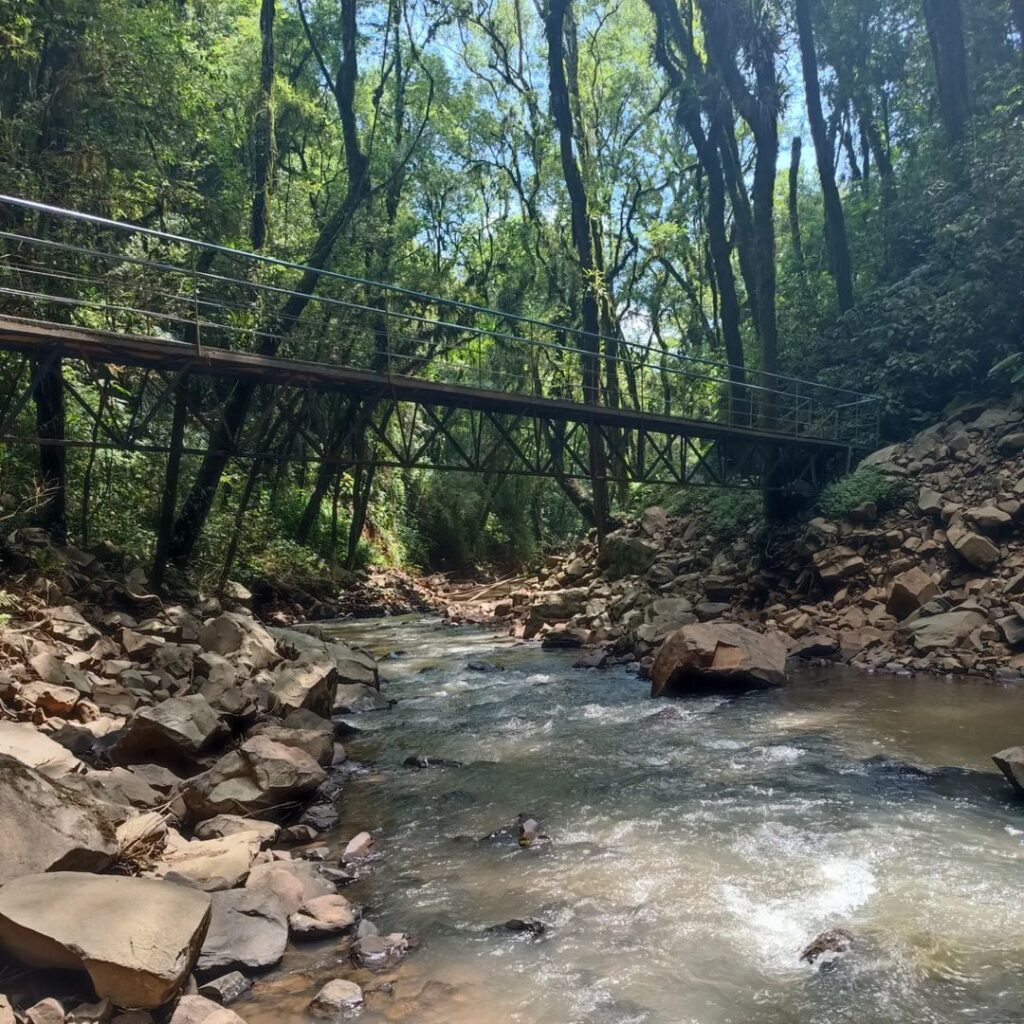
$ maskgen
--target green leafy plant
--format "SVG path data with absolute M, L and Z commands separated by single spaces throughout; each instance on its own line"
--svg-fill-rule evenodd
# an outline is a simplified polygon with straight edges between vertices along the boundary
M 904 480 L 886 474 L 874 466 L 862 466 L 849 475 L 825 488 L 818 501 L 817 508 L 825 516 L 832 519 L 844 518 L 860 506 L 870 503 L 875 505 L 880 515 L 899 506 L 908 497 L 908 486 Z

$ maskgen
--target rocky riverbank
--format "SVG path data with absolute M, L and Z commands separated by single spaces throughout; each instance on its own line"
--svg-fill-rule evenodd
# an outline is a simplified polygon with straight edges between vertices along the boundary
M 308 1010 L 315 1016 L 336 1016 L 387 990 L 375 973 L 400 961 L 417 943 L 406 933 L 382 934 L 339 890 L 369 869 L 379 852 L 371 834 L 348 835 L 342 821 L 342 792 L 349 767 L 342 739 L 353 730 L 340 716 L 386 707 L 374 658 L 361 649 L 333 641 L 313 627 L 299 630 L 264 624 L 246 607 L 249 594 L 231 586 L 223 601 L 186 595 L 175 603 L 148 592 L 142 572 L 125 570 L 103 545 L 90 553 L 53 545 L 43 533 L 28 531 L 8 539 L 8 553 L 21 552 L 23 587 L 0 632 L 0 773 L 0 948 L 3 973 L 0 1024 L 171 1020 L 172 1024 L 238 1024 L 241 1018 L 224 1007 L 248 992 L 254 976 L 275 967 L 291 944 L 329 940 L 339 969 Z
M 459 606 L 450 613 L 457 620 L 491 616 L 507 623 L 516 636 L 538 639 L 549 647 L 581 647 L 581 663 L 593 666 L 635 661 L 648 673 L 661 646 L 676 630 L 694 623 L 729 623 L 776 635 L 792 658 L 840 660 L 870 671 L 983 675 L 1009 681 L 1024 681 L 1024 399 L 1000 407 L 966 406 L 909 441 L 871 454 L 858 473 L 867 486 L 896 498 L 888 510 L 869 499 L 850 506 L 842 517 L 811 516 L 798 526 L 717 541 L 700 515 L 672 515 L 659 507 L 648 508 L 642 517 L 609 535 L 600 551 L 592 538 L 567 556 L 550 560 L 543 572 L 470 608 Z

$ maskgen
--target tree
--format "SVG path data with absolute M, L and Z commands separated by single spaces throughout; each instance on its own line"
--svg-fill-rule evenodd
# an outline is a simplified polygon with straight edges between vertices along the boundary
M 795 8 L 809 126 L 813 140 L 824 206 L 826 243 L 829 253 L 830 270 L 835 280 L 840 312 L 847 312 L 854 304 L 853 272 L 843 208 L 835 176 L 835 161 L 827 133 L 822 103 L 810 0 L 795 0 Z
M 970 107 L 966 49 L 962 8 L 959 0 L 923 0 L 924 15 L 936 74 L 939 110 L 949 144 L 955 149 L 965 140 L 970 114 Z

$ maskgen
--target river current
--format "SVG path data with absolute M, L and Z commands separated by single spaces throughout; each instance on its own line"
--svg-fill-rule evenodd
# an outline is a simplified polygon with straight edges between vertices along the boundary
M 383 656 L 382 671 L 393 709 L 349 718 L 363 732 L 346 743 L 352 758 L 367 764 L 345 787 L 337 846 L 364 827 L 377 833 L 383 854 L 369 877 L 346 891 L 382 929 L 418 934 L 423 948 L 382 978 L 393 990 L 369 995 L 360 1021 L 420 1024 L 942 1024 L 1007 1024 L 1024 1020 L 1024 809 L 988 759 L 991 752 L 1024 741 L 1024 692 L 985 682 L 873 677 L 836 667 L 802 669 L 788 687 L 738 696 L 651 702 L 644 682 L 625 670 L 574 670 L 573 656 L 424 620 L 388 619 L 340 626 L 336 633 Z M 289 953 L 280 972 L 256 984 L 252 999 L 235 1007 L 250 1024 L 298 1020 L 321 983 L 344 973 L 329 942 Z M 554 842 L 548 851 L 468 840 L 512 823 L 519 811 L 536 816 Z M 821 931 L 837 926 L 854 935 L 853 951 L 832 969 L 811 968 L 798 960 L 802 948 Z M 540 940 L 493 929 L 494 925 L 529 915 L 547 924 Z M 463 766 L 414 770 L 401 764 L 410 755 L 452 759 Z

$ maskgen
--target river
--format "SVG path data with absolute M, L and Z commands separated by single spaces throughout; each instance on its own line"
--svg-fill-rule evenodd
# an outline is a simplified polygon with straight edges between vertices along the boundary
M 344 625 L 337 633 L 380 654 L 393 710 L 350 718 L 363 732 L 347 744 L 351 757 L 369 764 L 345 788 L 339 845 L 362 827 L 377 831 L 383 854 L 368 878 L 346 891 L 384 931 L 404 929 L 421 937 L 423 948 L 383 977 L 394 989 L 370 995 L 360 1021 L 420 1024 L 885 1024 L 964 1021 L 979 1024 L 1024 1022 L 1024 809 L 988 760 L 992 752 L 1024 740 L 1023 693 L 988 682 L 872 677 L 838 667 L 803 669 L 787 688 L 739 696 L 651 702 L 645 684 L 624 669 L 600 672 L 572 669 L 573 656 L 421 620 L 390 619 Z M 235 1007 L 252 1024 L 296 1019 L 322 982 L 341 973 L 331 942 L 289 953 L 280 971 L 256 985 L 252 1000 Z M 536 816 L 555 842 L 549 851 L 460 840 L 508 825 L 521 810 Z M 853 951 L 831 971 L 801 965 L 798 953 L 821 930 L 840 926 L 856 937 Z M 545 921 L 548 933 L 539 940 L 492 930 L 493 924 L 528 915 Z M 409 754 L 458 760 L 464 766 L 417 771 L 401 766 Z M 944 771 L 930 775 L 906 770 L 906 763 Z

